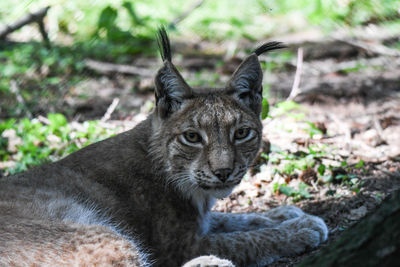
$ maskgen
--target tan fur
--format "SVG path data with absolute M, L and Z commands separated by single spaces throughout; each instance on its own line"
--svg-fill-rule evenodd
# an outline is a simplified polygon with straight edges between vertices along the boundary
M 227 196 L 240 181 L 259 150 L 262 136 L 262 128 L 260 120 L 262 86 L 262 72 L 256 56 L 271 45 L 264 45 L 242 63 L 225 88 L 215 89 L 196 89 L 188 86 L 170 61 L 169 49 L 164 47 L 165 61 L 156 78 L 156 107 L 154 112 L 143 122 L 131 130 L 80 150 L 57 162 L 41 166 L 20 174 L 0 179 L 0 266 L 179 266 L 200 255 L 213 255 L 218 256 L 195 259 L 194 266 L 208 266 L 222 264 L 230 266 L 264 265 L 281 256 L 301 253 L 307 248 L 316 246 L 327 238 L 327 227 L 321 219 L 304 213 L 295 207 L 281 207 L 262 214 L 223 214 L 209 211 L 216 199 Z M 168 37 L 163 36 L 165 45 Z
M 46 222 L 38 220 L 28 220 L 3 217 L 0 221 L 1 240 L 0 253 L 0 266 L 139 266 L 139 258 L 135 246 L 125 238 L 105 227 L 93 225 L 81 225 L 72 223 L 64 224 L 56 222 Z

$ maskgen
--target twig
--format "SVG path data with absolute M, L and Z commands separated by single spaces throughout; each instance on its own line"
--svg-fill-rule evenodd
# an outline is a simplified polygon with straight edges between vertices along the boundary
M 21 94 L 18 86 L 16 81 L 15 80 L 11 80 L 10 83 L 10 91 L 15 94 L 17 102 L 26 110 L 26 115 L 27 113 L 28 118 L 32 118 L 32 114 L 31 113 L 28 109 L 26 105 L 25 101 Z M 21 112 L 20 110 L 19 112 Z
M 193 11 L 197 8 L 201 6 L 204 2 L 204 0 L 199 0 L 196 2 L 191 6 L 184 12 L 175 18 L 168 26 L 169 29 L 174 29 L 176 25 L 177 24 L 183 20 Z
M 138 75 L 144 77 L 153 77 L 155 73 L 151 70 L 137 67 L 129 65 L 117 64 L 103 62 L 90 59 L 85 60 L 85 62 L 87 68 L 94 70 L 100 73 L 106 74 L 111 73 L 118 73 L 129 74 Z
M 43 17 L 42 19 L 38 21 L 38 24 L 39 30 L 42 36 L 44 43 L 46 47 L 46 48 L 50 48 L 50 40 L 47 34 L 43 20 Z
M 384 55 L 389 56 L 400 56 L 400 52 L 396 49 L 392 49 L 384 45 L 376 43 L 368 43 L 364 41 L 360 40 L 352 39 L 336 39 L 338 40 L 356 47 L 358 47 L 376 54 Z
M 374 115 L 373 118 L 373 122 L 375 130 L 376 129 L 378 136 L 380 142 L 385 142 L 386 144 L 386 140 L 385 140 L 382 127 L 377 117 L 377 116 Z
M 39 24 L 39 29 L 43 39 L 45 41 L 46 45 L 49 45 L 49 39 L 47 34 L 45 30 L 43 20 L 46 15 L 48 10 L 49 10 L 50 6 L 41 9 L 35 12 L 27 14 L 18 20 L 14 23 L 10 25 L 6 25 L 3 29 L 0 29 L 0 40 L 3 39 L 9 34 L 13 32 L 30 23 L 35 22 Z
M 310 180 L 311 184 L 315 191 L 319 192 L 319 190 L 316 183 L 315 182 L 311 180 L 311 182 Z
M 119 102 L 119 98 L 114 98 L 111 104 L 108 108 L 104 115 L 103 116 L 100 121 L 103 122 L 105 122 L 110 119 L 112 113 L 113 113 L 117 106 Z
M 391 67 L 399 69 L 400 67 L 400 57 L 395 58 L 387 56 L 378 56 L 371 58 L 361 58 L 354 60 L 349 60 L 341 62 L 337 62 L 337 60 L 333 59 L 317 60 L 313 60 L 312 63 L 303 62 L 303 75 L 310 75 L 321 76 L 325 74 L 329 74 L 347 70 L 350 69 L 361 69 L 365 68 L 378 67 L 390 64 Z
M 295 74 L 295 76 L 293 84 L 292 89 L 289 96 L 288 95 L 287 101 L 293 100 L 296 96 L 300 94 L 301 92 L 299 88 L 301 77 L 303 61 L 303 51 L 302 47 L 300 47 L 298 48 L 297 59 L 297 66 Z
M 50 120 L 45 117 L 41 115 L 39 115 L 37 119 L 41 122 L 47 125 L 50 125 L 51 124 Z

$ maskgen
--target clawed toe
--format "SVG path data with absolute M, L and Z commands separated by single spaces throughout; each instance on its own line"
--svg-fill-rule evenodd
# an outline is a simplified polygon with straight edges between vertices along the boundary
M 290 250 L 297 254 L 303 252 L 307 248 L 315 248 L 321 243 L 327 240 L 328 234 L 328 229 L 324 221 L 320 217 L 305 214 L 305 215 L 292 219 L 285 221 L 278 227 L 287 232 L 290 237 L 288 244 L 291 248 Z

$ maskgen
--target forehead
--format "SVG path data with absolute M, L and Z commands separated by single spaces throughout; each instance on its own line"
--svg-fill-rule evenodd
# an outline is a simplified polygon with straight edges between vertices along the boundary
M 179 120 L 177 120 L 180 127 L 192 127 L 201 128 L 216 127 L 218 124 L 221 128 L 222 125 L 229 126 L 242 124 L 246 122 L 250 123 L 256 119 L 256 115 L 249 112 L 239 105 L 234 98 L 226 95 L 211 94 L 203 96 L 199 96 L 187 101 L 180 113 Z

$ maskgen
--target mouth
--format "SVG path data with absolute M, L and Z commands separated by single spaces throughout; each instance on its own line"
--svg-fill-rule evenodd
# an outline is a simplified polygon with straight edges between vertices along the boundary
M 233 187 L 234 185 L 235 184 L 230 184 L 214 185 L 213 186 L 207 185 L 202 184 L 198 186 L 204 190 L 225 190 Z
M 240 180 L 235 182 L 220 184 L 215 185 L 199 184 L 199 187 L 209 194 L 210 195 L 216 198 L 221 199 L 227 197 L 232 191 L 235 186 L 239 183 L 240 183 Z

